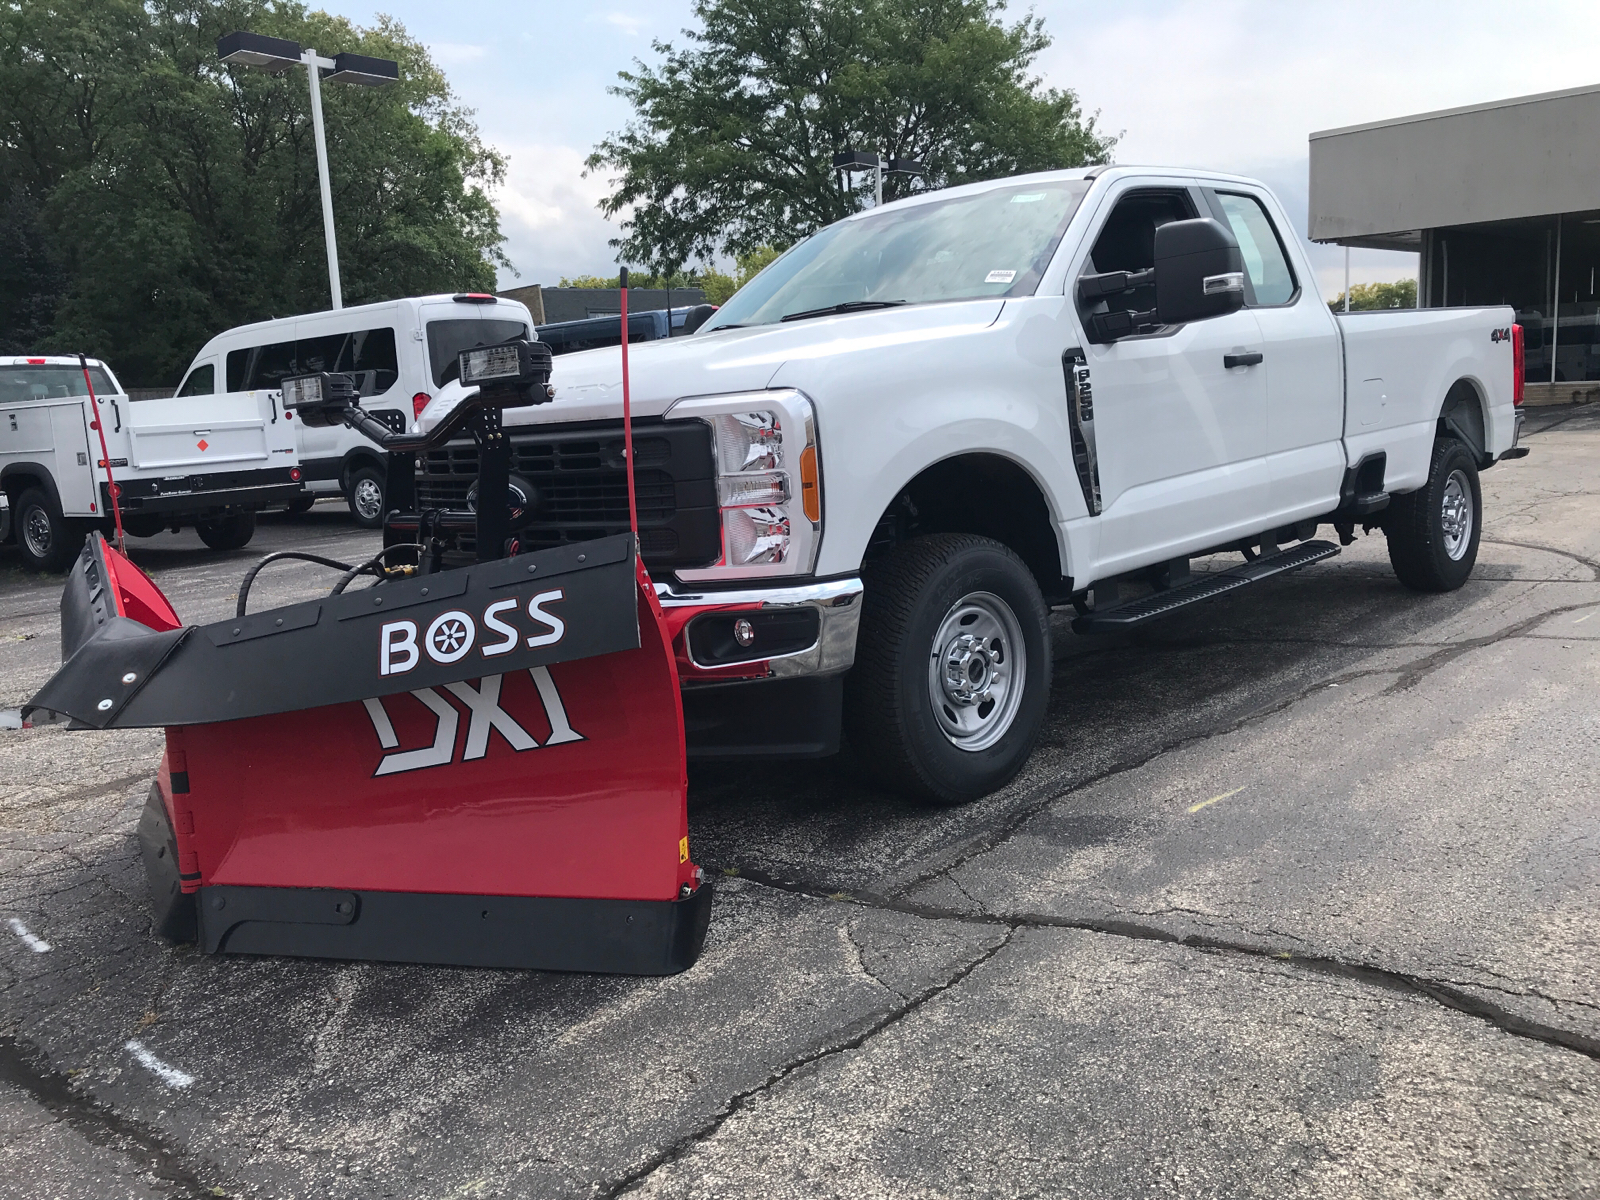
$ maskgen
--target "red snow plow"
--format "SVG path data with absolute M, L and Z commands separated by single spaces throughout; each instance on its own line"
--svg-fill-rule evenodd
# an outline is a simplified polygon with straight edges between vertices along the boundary
M 285 404 L 310 425 L 346 422 L 402 457 L 469 429 L 480 446 L 477 563 L 440 570 L 420 542 L 402 564 L 390 552 L 350 570 L 327 597 L 274 609 L 246 613 L 248 575 L 234 620 L 186 627 L 151 580 L 95 533 L 72 570 L 62 600 L 63 666 L 22 712 L 25 720 L 69 718 L 73 729 L 165 727 L 167 748 L 138 831 L 161 932 L 207 951 L 642 974 L 673 974 L 696 961 L 709 923 L 711 888 L 689 856 L 683 726 L 675 659 L 661 611 L 630 534 L 520 554 L 500 410 L 548 400 L 549 351 L 538 343 L 520 341 L 462 352 L 460 378 L 479 387 L 430 435 L 397 435 L 359 409 L 349 378 L 328 374 L 284 381 Z M 344 590 L 363 572 L 377 577 L 372 587 Z

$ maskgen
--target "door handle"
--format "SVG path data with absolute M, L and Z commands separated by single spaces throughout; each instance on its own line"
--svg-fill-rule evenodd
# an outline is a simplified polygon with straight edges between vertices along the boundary
M 1260 352 L 1248 352 L 1246 353 L 1225 354 L 1223 360 L 1225 369 L 1230 369 L 1236 367 L 1246 367 L 1261 364 L 1264 360 L 1264 355 Z

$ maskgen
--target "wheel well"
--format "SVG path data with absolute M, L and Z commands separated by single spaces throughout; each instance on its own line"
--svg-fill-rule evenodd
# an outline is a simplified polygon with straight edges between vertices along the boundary
M 1029 568 L 1047 599 L 1064 597 L 1072 591 L 1060 557 L 1056 532 L 1045 496 L 1036 481 L 1018 464 L 997 454 L 973 453 L 949 458 L 929 466 L 904 486 L 881 516 L 867 547 L 867 559 L 883 554 L 896 543 L 929 533 L 969 533 L 993 538 L 1012 549 Z
M 33 464 L 20 463 L 10 465 L 4 473 L 0 475 L 0 490 L 4 490 L 14 505 L 22 492 L 31 487 L 37 487 L 44 491 L 59 507 L 60 501 L 53 479 L 47 470 Z
M 375 453 L 362 449 L 357 449 L 347 452 L 341 469 L 340 484 L 342 490 L 349 490 L 351 478 L 355 472 L 363 467 L 371 467 L 381 476 L 385 474 L 386 466 L 382 458 Z
M 1439 436 L 1455 436 L 1467 445 L 1483 467 L 1488 464 L 1486 429 L 1482 398 L 1476 385 L 1470 380 L 1464 378 L 1456 381 L 1447 392 L 1437 424 Z

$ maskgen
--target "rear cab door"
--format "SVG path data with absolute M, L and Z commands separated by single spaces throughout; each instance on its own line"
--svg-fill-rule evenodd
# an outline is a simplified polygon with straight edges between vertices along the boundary
M 1270 191 L 1257 185 L 1219 181 L 1200 190 L 1213 216 L 1231 230 L 1239 244 L 1245 267 L 1246 304 L 1260 327 L 1266 388 L 1265 450 L 1270 491 L 1261 511 L 1263 519 L 1285 524 L 1301 518 L 1322 515 L 1337 506 L 1345 465 L 1344 437 L 1345 391 L 1343 359 L 1337 327 L 1282 209 Z
M 1153 286 L 1077 307 L 1085 330 L 1084 361 L 1092 384 L 1102 509 L 1095 577 L 1102 578 L 1239 537 L 1257 521 L 1267 501 L 1265 376 L 1256 366 L 1225 366 L 1225 356 L 1261 352 L 1263 342 L 1253 313 L 1245 308 L 1223 317 L 1160 329 L 1099 345 L 1089 339 L 1091 312 L 1111 308 L 1141 311 L 1155 308 Z M 1211 214 L 1192 180 L 1134 177 L 1115 183 L 1102 202 L 1068 278 L 1075 304 L 1078 277 L 1099 272 L 1146 269 L 1154 265 L 1154 233 L 1159 224 Z

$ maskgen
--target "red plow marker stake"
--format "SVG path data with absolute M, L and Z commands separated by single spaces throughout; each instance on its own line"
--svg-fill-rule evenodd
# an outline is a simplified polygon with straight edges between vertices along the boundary
M 103 419 L 87 365 L 86 357 L 81 352 L 78 356 L 94 415 L 94 427 L 98 434 L 102 452 L 100 463 L 106 473 L 107 489 L 114 518 L 114 525 L 117 550 L 121 553 L 127 552 L 120 510 L 119 491 L 114 481 L 109 453 L 103 426 Z

